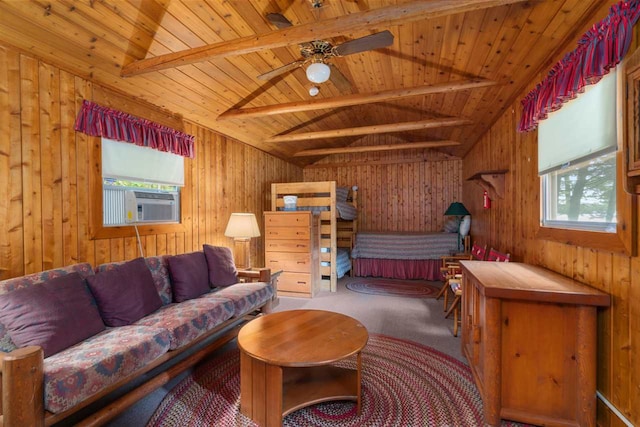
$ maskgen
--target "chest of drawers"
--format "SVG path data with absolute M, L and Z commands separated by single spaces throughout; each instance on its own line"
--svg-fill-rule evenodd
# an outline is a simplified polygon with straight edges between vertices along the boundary
M 284 212 L 279 211 L 275 212 L 265 212 L 265 264 L 273 271 L 283 270 L 278 281 L 278 296 L 284 296 L 313 297 L 319 287 L 319 217 L 308 211 L 300 211 Z
M 577 426 L 596 426 L 596 358 L 597 308 L 610 305 L 610 297 L 605 293 L 540 267 L 512 262 L 461 261 L 463 282 L 462 305 L 462 350 L 468 361 L 484 405 L 485 425 L 500 426 L 501 418 L 539 425 Z

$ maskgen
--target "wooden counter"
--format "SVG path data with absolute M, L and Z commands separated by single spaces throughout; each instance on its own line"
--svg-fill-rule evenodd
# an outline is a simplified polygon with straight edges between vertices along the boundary
M 483 400 L 485 421 L 489 425 L 500 425 L 500 418 L 541 425 L 594 426 L 596 405 L 596 324 L 597 306 L 609 306 L 611 297 L 605 293 L 540 267 L 519 263 L 503 263 L 480 261 L 461 261 L 463 277 L 462 332 L 462 352 L 468 360 Z

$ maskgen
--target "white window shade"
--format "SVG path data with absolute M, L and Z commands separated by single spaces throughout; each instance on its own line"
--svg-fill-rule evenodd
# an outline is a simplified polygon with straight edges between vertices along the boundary
M 169 185 L 184 186 L 184 157 L 174 154 L 160 151 L 150 148 L 138 146 L 134 144 L 102 138 L 102 173 L 103 177 L 156 183 Z
M 606 75 L 597 84 L 586 87 L 584 92 L 575 99 L 563 104 L 562 108 L 550 114 L 546 120 L 539 121 L 538 131 L 539 175 L 544 174 L 559 168 L 567 163 L 615 150 L 617 146 L 616 105 L 616 73 L 614 69 Z

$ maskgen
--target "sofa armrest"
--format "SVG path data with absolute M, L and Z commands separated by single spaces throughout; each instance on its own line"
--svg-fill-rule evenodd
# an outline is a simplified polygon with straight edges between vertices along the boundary
M 243 278 L 248 281 L 252 281 L 256 280 L 262 282 L 271 282 L 271 272 L 270 268 L 256 268 L 249 270 L 238 270 L 238 277 Z
M 273 295 L 270 301 L 268 301 L 262 309 L 263 313 L 270 313 L 279 303 L 277 291 L 278 290 L 277 285 L 279 275 L 282 273 L 282 270 L 271 272 L 270 268 L 257 268 L 249 270 L 238 270 L 238 279 L 252 282 L 254 278 L 261 282 L 271 283 L 273 290 Z
M 2 427 L 21 426 L 44 426 L 44 405 L 43 384 L 44 380 L 43 365 L 44 354 L 40 346 L 28 346 L 0 355 L 0 365 L 2 402 Z

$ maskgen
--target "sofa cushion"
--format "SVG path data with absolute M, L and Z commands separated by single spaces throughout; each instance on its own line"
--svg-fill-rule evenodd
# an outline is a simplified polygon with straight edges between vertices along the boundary
M 159 310 L 139 320 L 134 324 L 139 325 L 165 329 L 170 333 L 170 346 L 172 350 L 187 344 L 220 324 L 234 315 L 234 305 L 231 300 L 220 298 L 208 300 L 193 299 L 178 303 L 164 306 Z
M 12 340 L 19 347 L 34 345 L 43 347 L 44 357 L 48 357 L 102 331 L 105 327 L 94 301 L 81 276 L 75 272 L 70 274 L 54 278 L 40 284 L 20 289 L 0 296 L 0 321 L 5 325 Z
M 44 393 L 46 410 L 56 413 L 64 411 L 86 399 L 128 375 L 142 368 L 167 352 L 170 344 L 168 330 L 132 325 L 109 329 L 59 353 L 47 359 L 44 365 Z
M 154 284 L 163 304 L 170 304 L 173 300 L 170 279 L 168 268 L 168 259 L 171 255 L 160 255 L 156 256 L 149 256 L 144 258 L 146 264 L 150 271 L 153 278 Z M 127 261 L 121 261 L 102 264 L 97 267 L 96 271 L 99 272 L 109 271 L 125 263 Z
M 203 252 L 193 252 L 185 254 L 173 256 L 168 258 L 169 270 L 171 278 L 173 297 L 176 302 L 182 302 L 194 298 L 203 294 L 210 290 L 209 284 L 208 269 L 206 258 Z
M 81 277 L 85 278 L 90 275 L 94 274 L 92 266 L 88 263 L 81 263 L 45 271 L 0 281 L 0 295 L 41 283 L 47 280 L 66 275 L 73 272 L 77 272 Z M 10 352 L 16 349 L 17 347 L 8 334 L 4 324 L 0 320 L 0 351 L 5 352 Z
M 260 307 L 272 298 L 274 291 L 270 283 L 258 282 L 251 282 L 249 283 L 239 283 L 233 286 L 227 287 L 222 287 L 200 297 L 197 299 L 218 298 L 224 298 L 232 301 L 234 308 L 234 316 L 240 316 L 250 312 Z
M 90 288 L 95 298 L 105 324 L 109 326 L 122 326 L 130 324 L 155 311 L 162 306 L 162 302 L 157 292 L 150 272 L 143 258 L 136 259 L 119 265 L 110 270 L 101 272 L 87 279 Z
M 203 247 L 208 266 L 209 276 L 209 282 L 212 287 L 217 287 L 233 285 L 238 282 L 237 277 L 237 270 L 234 263 L 232 253 L 230 249 L 226 247 L 213 246 L 205 244 Z

